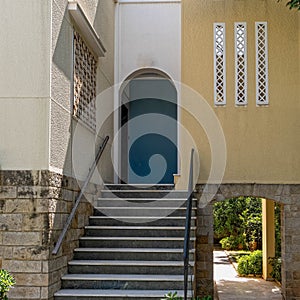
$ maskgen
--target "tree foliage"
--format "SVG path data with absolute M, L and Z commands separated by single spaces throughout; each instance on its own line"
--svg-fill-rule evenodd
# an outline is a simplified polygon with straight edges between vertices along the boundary
M 300 10 L 300 0 L 291 0 L 289 1 L 288 1 L 286 5 L 291 9 L 295 9 Z M 278 2 L 280 1 L 282 0 L 278 0 Z
M 261 199 L 253 197 L 240 197 L 226 200 L 227 201 L 217 202 L 214 207 L 214 230 L 216 238 L 226 238 L 235 239 L 240 242 L 244 238 L 246 243 L 253 241 L 260 242 L 262 234 L 262 216 Z
M 214 236 L 218 239 L 222 239 L 220 242 L 225 249 L 237 249 L 238 244 L 249 247 L 251 249 L 251 242 L 257 242 L 258 246 L 261 246 L 262 238 L 262 202 L 260 198 L 252 197 L 238 197 L 215 203 L 214 208 Z M 275 230 L 276 252 L 276 257 L 281 257 L 281 208 L 280 204 L 275 203 Z

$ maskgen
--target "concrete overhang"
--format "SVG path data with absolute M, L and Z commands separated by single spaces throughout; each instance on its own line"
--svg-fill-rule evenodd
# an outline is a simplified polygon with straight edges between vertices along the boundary
M 68 6 L 68 10 L 76 26 L 91 49 L 98 57 L 104 57 L 106 50 L 99 36 L 96 31 L 92 25 L 89 21 L 86 15 L 81 7 L 78 3 L 77 1 L 69 1 Z

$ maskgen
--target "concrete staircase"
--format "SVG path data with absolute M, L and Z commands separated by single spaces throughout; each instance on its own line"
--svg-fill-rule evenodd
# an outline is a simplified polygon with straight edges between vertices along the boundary
M 55 294 L 55 300 L 82 300 L 96 299 L 119 300 L 123 299 L 130 300 L 148 299 L 159 300 L 168 292 L 177 291 L 179 295 L 183 296 L 183 248 L 186 206 L 186 191 L 172 191 L 173 186 L 169 185 L 145 186 L 132 187 L 125 185 L 108 185 L 102 193 L 102 198 L 98 200 L 94 213 L 90 218 L 90 222 L 85 231 L 85 235 L 80 240 L 80 246 L 74 251 L 74 259 L 68 264 L 68 273 L 62 277 L 62 289 Z M 190 266 L 191 281 L 194 261 L 195 221 L 196 206 L 194 201 L 191 237 Z

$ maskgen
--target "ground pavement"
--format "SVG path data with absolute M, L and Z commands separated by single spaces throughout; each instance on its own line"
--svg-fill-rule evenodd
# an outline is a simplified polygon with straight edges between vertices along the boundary
M 267 299 L 270 300 L 283 300 L 280 289 L 276 283 L 271 281 L 266 281 L 260 278 L 252 278 L 238 277 L 237 273 L 224 251 L 214 251 L 214 279 L 216 283 L 217 292 L 219 300 L 252 300 L 250 299 L 263 300 Z

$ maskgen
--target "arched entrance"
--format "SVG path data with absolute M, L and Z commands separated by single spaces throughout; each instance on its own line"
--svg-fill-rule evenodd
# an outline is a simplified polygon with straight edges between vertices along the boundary
M 297 247 L 293 245 L 294 240 L 290 238 L 296 232 L 295 225 L 299 220 L 298 210 L 300 189 L 298 185 L 280 184 L 221 184 L 218 189 L 217 194 L 213 195 L 206 194 L 214 200 L 207 205 L 199 210 L 197 217 L 197 235 L 196 239 L 197 251 L 196 255 L 198 262 L 196 266 L 196 284 L 197 295 L 202 295 L 213 294 L 214 285 L 213 282 L 213 266 L 212 262 L 213 246 L 213 201 L 221 201 L 226 199 L 249 195 L 256 197 L 272 200 L 281 205 L 281 228 L 282 282 L 282 292 L 285 299 L 292 299 L 295 292 L 294 286 L 296 286 L 294 275 L 298 270 L 298 257 L 295 255 Z M 205 193 L 205 189 L 209 192 L 209 188 L 204 185 L 198 184 L 196 188 L 196 195 L 199 200 Z M 205 273 L 205 276 L 200 275 Z M 266 210 L 270 209 L 266 207 Z M 270 214 L 266 214 L 270 217 Z
M 174 182 L 173 175 L 177 173 L 178 162 L 178 145 L 177 122 L 178 118 L 177 105 L 177 90 L 173 83 L 167 75 L 159 71 L 150 69 L 134 73 L 125 81 L 120 90 L 119 130 L 120 134 L 120 152 L 119 156 L 121 169 L 119 181 L 122 183 L 137 184 L 171 184 Z

